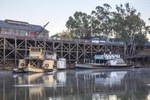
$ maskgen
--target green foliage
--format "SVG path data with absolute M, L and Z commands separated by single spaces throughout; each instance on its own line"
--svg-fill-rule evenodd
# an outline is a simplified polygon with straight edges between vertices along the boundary
M 108 36 L 112 30 L 111 23 L 111 11 L 110 13 L 111 6 L 108 4 L 103 4 L 102 8 L 101 6 L 97 6 L 94 12 L 94 9 L 91 14 L 96 17 L 94 18 L 98 20 L 95 21 L 97 21 L 95 25 L 94 24 L 93 29 L 96 27 L 97 32 L 100 36 L 102 34 Z
M 121 4 L 120 6 L 116 5 L 116 8 L 117 12 L 112 12 L 113 18 L 112 16 L 113 23 L 113 25 L 114 23 L 113 28 L 116 33 L 115 36 L 123 40 L 124 41 L 135 41 L 136 38 L 136 41 L 143 41 L 142 44 L 145 41 L 147 41 L 146 36 L 147 32 L 148 32 L 146 28 L 147 26 L 146 27 L 145 23 L 140 17 L 141 14 L 140 13 L 136 13 L 136 8 L 135 10 L 132 6 L 131 8 L 128 2 L 127 4 L 126 2 L 125 7 Z M 142 37 L 139 37 L 140 36 Z
M 63 32 L 58 33 L 50 37 L 54 37 L 67 38 L 72 38 L 72 36 L 71 32 L 67 31 L 63 31 Z
M 144 42 L 145 44 L 148 40 L 145 35 L 146 34 L 136 34 L 135 39 L 135 43 L 139 45 L 144 45 Z
M 71 15 L 66 23 L 66 26 L 70 31 L 71 32 L 73 37 L 80 38 L 90 37 L 89 28 L 90 30 L 90 20 L 91 16 L 86 14 L 87 13 L 79 12 L 75 12 L 75 13 L 72 18 Z

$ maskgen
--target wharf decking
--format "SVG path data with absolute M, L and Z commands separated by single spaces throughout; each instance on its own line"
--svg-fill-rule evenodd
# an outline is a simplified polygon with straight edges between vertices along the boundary
M 150 54 L 146 54 L 148 55 L 132 55 L 124 57 L 126 59 L 137 59 L 144 58 L 142 59 L 150 57 Z

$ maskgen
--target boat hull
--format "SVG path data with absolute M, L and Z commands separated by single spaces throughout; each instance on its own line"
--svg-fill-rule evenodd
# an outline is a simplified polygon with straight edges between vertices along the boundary
M 104 65 L 91 63 L 85 64 L 87 63 L 83 64 L 77 64 L 76 63 L 75 68 L 86 69 L 103 69 L 108 68 L 106 69 L 111 69 L 118 68 L 116 69 L 123 68 L 133 68 L 133 65 Z
M 31 72 L 38 73 L 51 72 L 54 70 L 52 69 L 46 69 L 42 68 L 30 67 L 26 68 L 28 67 L 24 68 L 17 68 L 13 69 L 13 73 L 26 73 Z
M 13 71 L 13 73 L 27 73 L 27 71 L 26 71 L 22 68 L 14 68 Z
M 27 67 L 29 68 L 25 68 L 24 71 L 27 72 L 33 72 L 38 73 L 51 72 L 54 70 L 52 69 L 47 69 L 41 68 L 31 67 Z

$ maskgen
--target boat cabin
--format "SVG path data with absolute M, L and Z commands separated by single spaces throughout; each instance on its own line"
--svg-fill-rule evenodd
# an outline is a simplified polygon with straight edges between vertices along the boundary
M 46 54 L 45 59 L 57 60 L 57 56 L 56 52 L 50 51 L 46 51 L 45 54 L 45 56 Z
M 41 59 L 47 59 L 56 60 L 57 58 L 57 54 L 55 52 L 49 51 L 45 51 L 44 53 L 44 50 L 40 47 L 31 47 L 29 50 L 29 57 Z
M 42 59 L 44 59 L 44 50 L 43 52 L 42 48 L 38 47 L 30 47 L 29 52 L 29 57 L 37 58 Z
M 120 59 L 120 54 L 113 54 L 110 52 L 108 53 L 99 53 L 95 54 L 94 58 L 94 62 L 97 63 L 105 63 L 109 60 L 113 60 Z

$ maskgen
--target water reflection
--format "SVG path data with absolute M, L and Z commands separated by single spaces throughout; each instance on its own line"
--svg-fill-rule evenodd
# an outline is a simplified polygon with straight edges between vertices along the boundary
M 82 97 L 83 98 L 82 99 L 87 99 L 85 98 L 84 98 L 82 96 L 84 95 L 84 97 L 88 96 L 88 98 L 93 97 L 89 100 L 116 100 L 117 97 L 116 94 L 121 93 L 124 91 L 124 88 L 122 88 L 121 84 L 124 78 L 127 73 L 127 71 L 104 71 L 106 72 L 102 71 L 86 71 L 86 73 L 82 74 L 84 72 L 77 72 L 77 77 L 78 81 L 77 79 L 78 89 L 81 90 L 77 92 L 79 92 L 79 96 L 78 97 Z M 84 83 L 85 86 L 83 88 L 82 85 Z M 82 93 L 84 92 L 84 94 L 81 94 Z M 83 83 L 82 81 L 80 80 L 83 80 Z M 81 89 L 82 88 L 84 89 Z
M 135 70 L 121 70 L 123 71 L 115 70 L 66 70 L 60 71 L 53 73 L 49 73 L 43 74 L 45 73 L 23 74 L 12 74 L 11 72 L 7 72 L 1 71 L 0 74 L 0 92 L 1 92 L 0 96 L 0 100 L 145 100 L 149 100 L 150 98 L 149 87 L 150 81 L 149 76 L 150 78 L 150 72 L 149 74 L 150 69 L 139 69 Z

